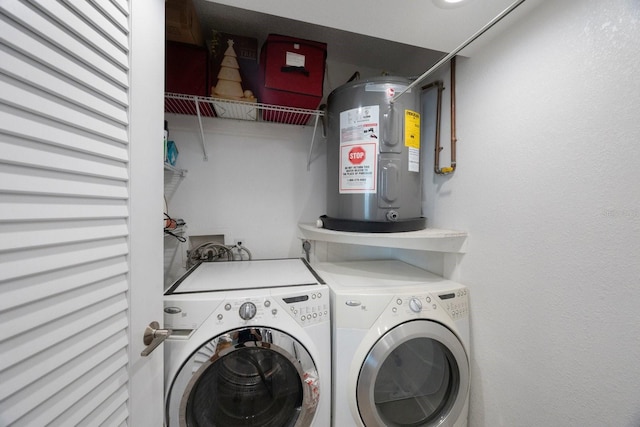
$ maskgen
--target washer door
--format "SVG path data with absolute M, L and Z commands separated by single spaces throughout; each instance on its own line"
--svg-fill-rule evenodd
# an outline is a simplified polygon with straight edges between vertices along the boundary
M 356 391 L 358 410 L 366 427 L 417 426 L 453 426 L 465 406 L 469 385 L 469 362 L 463 346 L 455 334 L 441 324 L 427 320 L 415 320 L 397 326 L 390 330 L 377 341 L 368 354 L 360 370 Z
M 173 381 L 167 400 L 167 425 L 172 426 L 260 427 L 267 426 L 280 427 L 309 425 L 315 413 L 319 397 L 316 367 L 311 356 L 304 346 L 294 338 L 278 330 L 267 328 L 241 328 L 218 336 L 207 342 L 186 361 Z

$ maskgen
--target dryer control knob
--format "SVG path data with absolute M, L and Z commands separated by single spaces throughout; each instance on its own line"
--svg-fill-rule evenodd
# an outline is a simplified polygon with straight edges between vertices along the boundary
M 255 304 L 251 302 L 245 302 L 240 306 L 239 313 L 240 317 L 244 320 L 249 320 L 253 318 L 256 314 L 257 309 L 256 308 Z
M 409 302 L 409 306 L 412 311 L 418 313 L 422 310 L 422 302 L 417 298 L 411 298 Z

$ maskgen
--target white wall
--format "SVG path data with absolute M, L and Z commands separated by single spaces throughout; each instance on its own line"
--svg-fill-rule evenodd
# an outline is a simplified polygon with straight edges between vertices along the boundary
M 458 169 L 452 177 L 428 177 L 425 207 L 431 225 L 466 230 L 470 233 L 468 253 L 461 258 L 461 281 L 471 287 L 473 352 L 470 426 L 640 426 L 640 282 L 640 59 L 640 8 L 634 0 L 545 1 L 470 59 L 459 60 L 457 77 Z
M 301 242 L 296 238 L 297 224 L 301 222 L 313 222 L 324 212 L 326 180 L 325 148 L 321 141 L 319 129 L 310 167 L 307 172 L 307 161 L 313 128 L 269 123 L 242 122 L 220 119 L 208 119 L 204 121 L 208 161 L 204 161 L 196 119 L 192 117 L 167 115 L 170 131 L 170 138 L 178 143 L 179 153 L 177 166 L 189 170 L 179 183 L 169 201 L 170 216 L 185 219 L 189 235 L 224 235 L 226 244 L 232 244 L 240 238 L 256 259 L 263 259 L 302 256 Z

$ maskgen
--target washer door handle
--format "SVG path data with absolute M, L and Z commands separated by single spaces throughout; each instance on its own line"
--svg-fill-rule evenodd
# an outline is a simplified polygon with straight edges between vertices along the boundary
M 152 321 L 146 328 L 143 337 L 143 343 L 147 346 L 141 353 L 141 357 L 146 357 L 156 348 L 172 333 L 172 329 L 159 329 L 159 323 L 156 321 Z

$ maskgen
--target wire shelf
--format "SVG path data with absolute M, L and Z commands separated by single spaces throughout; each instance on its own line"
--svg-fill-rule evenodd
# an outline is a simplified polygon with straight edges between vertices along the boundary
M 313 125 L 313 130 L 307 163 L 307 169 L 309 169 L 319 119 L 324 116 L 324 111 L 282 106 L 209 97 L 172 93 L 165 93 L 165 113 L 197 116 L 201 138 L 204 160 L 208 160 L 206 149 L 204 128 L 202 122 L 202 117 L 215 117 L 239 120 L 251 121 L 274 122 L 300 126 Z
M 170 93 L 165 93 L 165 113 L 188 115 L 196 115 L 200 117 L 216 117 L 241 120 L 273 122 L 295 125 L 308 125 L 311 120 L 324 115 L 323 111 L 265 104 L 254 102 L 238 101 L 219 98 Z

